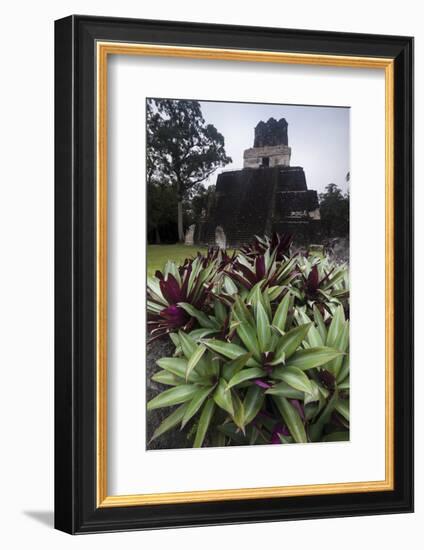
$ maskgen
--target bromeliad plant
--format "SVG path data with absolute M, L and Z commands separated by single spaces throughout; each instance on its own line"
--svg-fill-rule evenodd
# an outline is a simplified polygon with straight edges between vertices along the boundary
M 326 308 L 331 315 L 335 306 L 342 305 L 347 309 L 349 297 L 349 277 L 347 265 L 338 265 L 326 258 L 321 259 L 314 256 L 308 257 L 298 257 L 297 266 L 301 274 L 297 284 L 297 291 L 296 295 L 299 302 L 311 308 L 317 306 L 322 313 Z
M 266 236 L 262 238 L 256 236 L 251 243 L 248 244 L 241 247 L 240 252 L 245 256 L 251 258 L 255 258 L 256 256 L 264 254 L 268 250 L 272 253 L 276 253 L 276 259 L 279 261 L 284 259 L 284 257 L 288 256 L 293 240 L 292 235 L 288 234 L 280 235 L 274 232 L 271 237 Z
M 334 278 L 340 272 L 323 259 L 323 267 L 315 258 L 308 272 L 305 259 L 296 256 L 290 257 L 288 249 L 279 256 L 271 239 L 262 241 L 268 247 L 250 255 L 240 252 L 228 262 L 212 257 L 200 268 L 204 257 L 199 256 L 193 261 L 185 262 L 183 269 L 169 265 L 149 283 L 149 297 L 154 304 L 151 315 L 157 319 L 150 323 L 157 335 L 169 334 L 175 349 L 173 357 L 164 357 L 156 361 L 159 369 L 151 379 L 167 387 L 148 403 L 148 410 L 172 406 L 171 413 L 154 432 L 153 438 L 159 437 L 169 430 L 178 428 L 187 431 L 194 447 L 348 440 L 349 436 L 349 322 L 345 315 L 346 308 L 334 294 L 340 291 L 335 282 L 328 288 L 332 272 Z M 328 279 L 322 283 L 322 292 L 317 299 L 305 294 L 305 280 L 315 268 Z M 176 323 L 168 323 L 169 307 L 175 307 L 181 316 Z M 264 269 L 257 270 L 257 258 L 264 258 Z M 346 284 L 346 279 L 339 276 L 338 283 Z M 342 298 L 348 299 L 346 287 Z
M 193 326 L 195 319 L 190 312 L 190 306 L 200 312 L 204 311 L 207 307 L 208 292 L 213 288 L 221 258 L 216 254 L 211 254 L 205 258 L 200 255 L 193 260 L 186 260 L 182 266 L 178 267 L 173 261 L 168 261 L 163 272 L 157 271 L 154 277 L 148 277 L 147 289 L 148 299 L 147 305 L 149 334 L 152 340 L 181 328 L 186 330 Z

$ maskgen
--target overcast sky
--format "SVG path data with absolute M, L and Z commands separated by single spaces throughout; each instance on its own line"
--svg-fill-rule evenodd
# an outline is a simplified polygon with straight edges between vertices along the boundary
M 267 121 L 271 116 L 276 119 L 285 118 L 288 123 L 288 139 L 291 150 L 291 166 L 302 166 L 305 171 L 308 188 L 322 192 L 328 183 L 335 183 L 345 191 L 347 190 L 346 175 L 349 170 L 349 108 L 333 107 L 235 103 L 200 101 L 205 122 L 213 124 L 224 137 L 226 153 L 233 159 L 232 164 L 226 166 L 225 170 L 235 170 L 243 167 L 243 150 L 253 147 L 254 135 L 254 128 L 260 120 Z M 217 175 L 224 169 L 220 168 L 210 178 L 208 184 L 215 183 Z

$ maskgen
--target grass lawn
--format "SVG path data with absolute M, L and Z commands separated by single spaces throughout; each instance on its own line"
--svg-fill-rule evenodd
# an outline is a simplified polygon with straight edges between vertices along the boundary
M 172 260 L 180 264 L 187 258 L 196 256 L 198 250 L 205 252 L 206 248 L 204 247 L 188 246 L 181 244 L 176 244 L 172 245 L 147 245 L 147 261 L 148 275 L 153 276 L 156 270 L 162 270 L 168 260 Z

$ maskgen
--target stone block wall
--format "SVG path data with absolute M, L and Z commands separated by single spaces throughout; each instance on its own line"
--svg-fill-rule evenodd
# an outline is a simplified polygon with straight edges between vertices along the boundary
M 285 145 L 277 145 L 275 146 L 271 146 L 257 147 L 246 149 L 243 156 L 244 168 L 249 168 L 272 167 L 279 165 L 284 166 L 290 166 L 291 148 Z M 264 166 L 265 159 L 267 159 L 268 166 Z
M 252 240 L 255 235 L 270 235 L 273 231 L 293 233 L 298 241 L 302 242 L 311 238 L 312 233 L 318 233 L 320 226 L 318 197 L 316 191 L 307 189 L 305 174 L 301 167 L 276 166 L 272 168 L 252 169 L 247 167 L 242 170 L 221 173 L 218 177 L 216 188 L 215 201 L 205 217 L 196 227 L 195 243 L 205 245 L 219 245 L 216 241 L 216 231 L 218 227 L 221 243 L 225 234 L 226 247 L 238 247 Z

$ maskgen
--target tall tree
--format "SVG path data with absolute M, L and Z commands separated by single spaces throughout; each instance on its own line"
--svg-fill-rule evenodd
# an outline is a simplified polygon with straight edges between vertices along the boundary
M 205 123 L 199 101 L 150 99 L 147 102 L 147 180 L 149 185 L 149 177 L 160 180 L 175 189 L 177 200 L 178 241 L 184 241 L 183 212 L 183 201 L 191 197 L 192 193 L 220 166 L 224 166 L 232 161 L 226 154 L 224 144 L 224 138 L 213 125 Z
M 150 233 L 154 234 L 154 242 L 157 244 L 161 244 L 161 229 L 166 231 L 164 233 L 170 233 L 166 229 L 175 224 L 176 198 L 175 193 L 171 186 L 155 182 L 148 185 L 147 206 L 148 215 L 147 222 L 147 228 Z
M 164 177 L 159 150 L 157 143 L 157 131 L 159 119 L 156 115 L 152 104 L 149 100 L 146 105 L 147 135 L 146 176 L 147 184 L 147 209 L 148 213 L 147 226 L 149 232 L 154 232 L 156 245 L 161 243 L 159 227 L 174 219 L 172 215 L 172 210 L 176 205 L 176 201 L 175 194 Z
M 349 193 L 343 194 L 340 188 L 335 183 L 331 183 L 325 187 L 325 192 L 319 195 L 321 222 L 323 231 L 326 237 L 347 237 L 349 234 Z
M 201 184 L 189 201 L 184 201 L 184 209 L 185 219 L 189 218 L 189 223 L 198 223 L 203 216 L 207 214 L 212 202 L 214 201 L 215 193 L 215 185 L 210 185 L 207 187 Z

